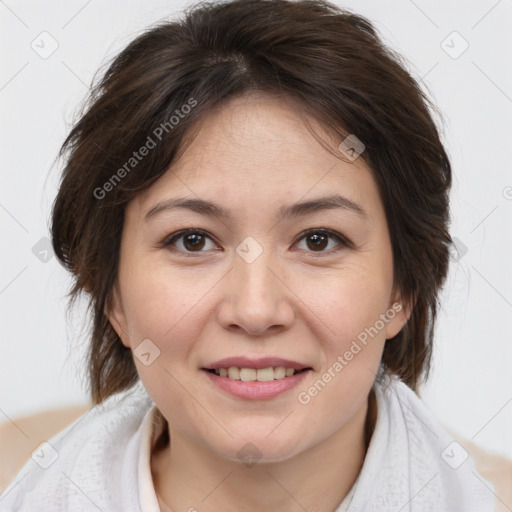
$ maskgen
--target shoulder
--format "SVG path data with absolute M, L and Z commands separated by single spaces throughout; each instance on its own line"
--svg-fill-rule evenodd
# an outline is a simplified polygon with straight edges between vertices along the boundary
M 409 408 L 411 414 L 420 415 L 425 427 L 431 430 L 439 441 L 437 445 L 438 456 L 437 460 L 442 462 L 441 466 L 448 469 L 449 476 L 462 474 L 459 468 L 465 469 L 468 476 L 467 480 L 473 480 L 477 485 L 482 484 L 495 495 L 495 511 L 500 512 L 512 510 L 512 488 L 510 484 L 512 480 L 512 459 L 499 454 L 487 451 L 475 443 L 463 437 L 440 423 L 427 408 L 419 396 L 401 381 L 395 381 L 389 391 L 395 392 L 405 406 Z M 478 483 L 474 479 L 479 479 Z
M 375 383 L 375 390 L 377 401 L 377 423 L 368 452 L 369 457 L 368 466 L 373 470 L 380 487 L 378 499 L 387 504 L 387 496 L 391 493 L 403 500 L 413 499 L 418 510 L 430 510 L 434 508 L 453 511 L 491 511 L 493 497 L 492 486 L 479 475 L 472 458 L 468 452 L 441 424 L 416 393 L 398 378 L 386 376 Z
M 126 499 L 132 494 L 131 503 L 138 502 L 132 497 L 137 494 L 136 477 L 136 458 L 138 451 L 138 437 L 143 419 L 152 406 L 152 402 L 140 383 L 129 390 L 110 397 L 104 402 L 91 408 L 66 428 L 39 446 L 11 484 L 2 495 L 2 506 L 9 510 L 78 510 L 82 511 L 99 509 L 114 510 L 111 506 L 112 500 L 119 499 L 118 508 L 124 500 L 123 495 L 128 487 Z
M 92 406 L 69 406 L 43 411 L 27 416 L 7 420 L 0 423 L 0 492 L 5 489 L 24 465 L 30 458 L 32 453 L 43 441 L 51 438 L 89 410 Z

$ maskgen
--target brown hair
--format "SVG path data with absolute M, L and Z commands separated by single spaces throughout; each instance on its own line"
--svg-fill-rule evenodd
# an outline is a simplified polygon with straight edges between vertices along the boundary
M 429 110 L 435 108 L 406 69 L 401 57 L 385 46 L 368 20 L 323 0 L 238 0 L 201 3 L 188 8 L 183 18 L 158 24 L 135 39 L 116 57 L 91 92 L 81 116 L 62 145 L 59 156 L 67 158 L 52 214 L 52 243 L 58 259 L 74 276 L 70 305 L 82 291 L 87 294 L 93 319 L 88 364 L 90 391 L 95 403 L 134 384 L 138 378 L 131 352 L 121 342 L 105 314 L 117 274 L 124 209 L 133 198 L 164 174 L 185 148 L 193 124 L 201 119 L 212 107 L 229 98 L 254 92 L 285 95 L 341 142 L 350 133 L 366 145 L 362 157 L 373 173 L 384 205 L 392 243 L 395 287 L 400 290 L 402 301 L 415 304 L 408 322 L 391 342 L 386 343 L 382 360 L 383 369 L 398 376 L 414 390 L 428 373 L 439 290 L 446 277 L 451 239 L 447 227 L 452 168 Z M 140 160 L 133 153 L 151 142 L 156 145 Z

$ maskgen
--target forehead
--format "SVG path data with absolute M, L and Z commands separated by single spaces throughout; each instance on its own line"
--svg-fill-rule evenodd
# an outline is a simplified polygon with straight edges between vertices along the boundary
M 300 107 L 292 98 L 255 93 L 248 96 L 236 97 L 220 104 L 210 111 L 202 118 L 197 139 L 184 154 L 184 160 L 191 160 L 196 164 L 203 164 L 205 168 L 213 158 L 220 163 L 231 162 L 234 157 L 240 174 L 246 169 L 258 168 L 261 172 L 265 169 L 278 170 L 278 165 L 288 158 L 293 164 L 303 160 L 304 164 L 327 165 L 333 160 L 308 129 L 300 115 Z M 335 152 L 336 140 L 331 139 L 313 118 L 308 121 Z M 302 165 L 300 170 L 305 171 L 308 165 Z M 175 168 L 186 167 L 178 164 Z
M 335 156 L 339 142 L 331 137 L 313 119 L 308 121 L 324 145 L 312 134 L 296 110 L 296 104 L 283 97 L 275 97 L 257 94 L 246 97 L 237 97 L 216 107 L 201 119 L 200 123 L 194 130 L 194 139 L 181 156 L 159 180 L 136 199 L 141 212 L 147 213 L 156 203 L 174 197 L 187 197 L 241 207 L 245 205 L 260 210 L 270 205 L 282 212 L 282 204 L 333 194 L 341 194 L 354 203 L 379 201 L 375 183 L 369 169 L 361 158 L 351 161 L 344 161 L 342 152 Z M 331 151 L 325 148 L 326 143 Z

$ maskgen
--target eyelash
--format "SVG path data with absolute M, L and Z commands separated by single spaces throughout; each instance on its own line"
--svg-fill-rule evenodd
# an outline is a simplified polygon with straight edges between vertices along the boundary
M 329 255 L 344 248 L 354 248 L 354 244 L 349 240 L 347 238 L 336 232 L 325 228 L 311 229 L 306 231 L 301 234 L 295 243 L 297 243 L 311 235 L 318 234 L 330 237 L 336 239 L 339 243 L 339 247 L 326 251 L 306 251 L 316 255 L 322 256 L 323 254 Z M 206 237 L 213 241 L 213 238 L 206 232 L 200 229 L 185 229 L 166 237 L 162 242 L 160 247 L 167 248 L 173 252 L 178 252 L 186 255 L 186 257 L 193 257 L 207 251 L 184 251 L 172 246 L 173 244 L 187 235 L 192 234 L 198 234 Z

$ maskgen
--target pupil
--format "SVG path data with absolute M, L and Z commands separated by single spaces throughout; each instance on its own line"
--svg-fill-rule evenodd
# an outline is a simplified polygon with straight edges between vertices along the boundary
M 325 248 L 326 244 L 327 237 L 324 235 L 314 234 L 309 237 L 309 240 L 315 240 L 313 243 L 313 247 L 322 249 Z
M 204 244 L 204 240 L 202 236 L 203 235 L 194 234 L 190 234 L 185 237 L 185 245 L 187 248 L 201 248 Z M 201 244 L 202 241 L 202 246 Z

